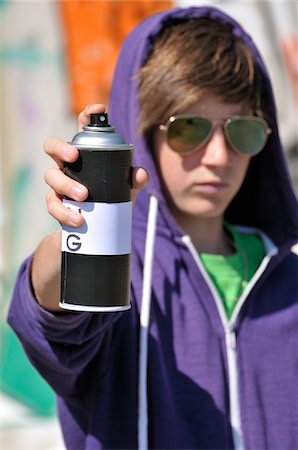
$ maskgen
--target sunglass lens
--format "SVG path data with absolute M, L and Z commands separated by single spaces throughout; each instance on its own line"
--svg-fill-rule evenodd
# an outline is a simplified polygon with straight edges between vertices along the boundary
M 265 144 L 266 144 L 267 138 L 266 128 L 264 123 L 256 118 L 243 118 L 238 118 L 231 121 L 227 126 L 227 132 L 229 141 L 233 148 L 245 155 L 250 156 L 256 155 L 258 153 L 263 149 Z
M 209 120 L 204 118 L 188 117 L 178 117 L 169 124 L 167 138 L 169 146 L 175 151 L 179 153 L 186 153 L 196 148 L 204 143 L 208 138 L 212 130 L 212 124 Z

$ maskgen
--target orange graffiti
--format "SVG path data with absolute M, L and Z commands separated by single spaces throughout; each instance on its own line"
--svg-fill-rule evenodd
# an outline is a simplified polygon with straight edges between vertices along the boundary
M 59 4 L 64 28 L 65 48 L 67 56 L 67 68 L 71 97 L 71 111 L 77 115 L 87 104 L 96 102 L 107 103 L 113 73 L 120 47 L 124 39 L 133 28 L 145 18 L 154 13 L 170 8 L 173 3 L 169 0 L 142 0 L 128 1 L 124 0 L 76 1 L 65 1 L 61 0 Z

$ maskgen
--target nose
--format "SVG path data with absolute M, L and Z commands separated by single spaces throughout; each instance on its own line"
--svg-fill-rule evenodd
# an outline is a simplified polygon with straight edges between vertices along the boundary
M 205 146 L 203 152 L 201 160 L 201 164 L 208 166 L 225 166 L 229 163 L 230 155 L 230 150 L 226 140 L 224 134 L 221 124 L 218 124 L 212 134 L 211 137 Z

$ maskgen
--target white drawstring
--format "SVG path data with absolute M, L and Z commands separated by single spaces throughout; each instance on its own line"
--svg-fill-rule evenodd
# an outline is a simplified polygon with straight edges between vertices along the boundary
M 148 345 L 148 334 L 150 314 L 151 295 L 152 275 L 154 252 L 154 247 L 156 228 L 158 205 L 158 199 L 152 195 L 150 199 L 147 226 L 147 230 L 143 274 L 143 282 L 142 303 L 140 317 L 140 339 L 139 362 L 139 400 L 138 423 L 138 450 L 148 450 L 148 411 L 147 388 Z

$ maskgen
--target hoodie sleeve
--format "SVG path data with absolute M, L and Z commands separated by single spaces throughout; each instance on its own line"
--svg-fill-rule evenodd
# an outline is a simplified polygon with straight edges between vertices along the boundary
M 36 300 L 32 291 L 30 273 L 32 257 L 29 257 L 21 267 L 17 279 L 8 315 L 8 322 L 19 338 L 28 357 L 34 366 L 52 387 L 58 395 L 65 397 L 72 398 L 80 396 L 85 386 L 85 374 L 95 355 L 101 354 L 101 358 L 96 358 L 97 376 L 104 374 L 107 364 L 112 325 L 123 313 L 94 314 L 90 313 L 50 312 L 41 307 Z

